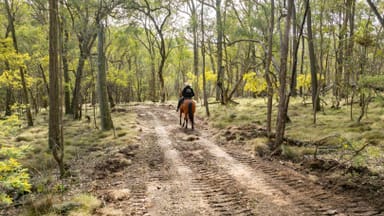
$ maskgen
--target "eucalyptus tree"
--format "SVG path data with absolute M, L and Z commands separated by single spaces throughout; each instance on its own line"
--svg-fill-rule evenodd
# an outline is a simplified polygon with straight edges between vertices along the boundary
M 167 27 L 171 18 L 172 11 L 171 10 L 171 5 L 172 1 L 162 1 L 156 0 L 152 1 L 148 0 L 143 0 L 141 1 L 131 1 L 128 6 L 128 7 L 133 9 L 145 15 L 149 19 L 150 23 L 146 23 L 146 26 L 144 27 L 148 34 L 152 35 L 152 39 L 153 38 L 160 57 L 159 63 L 157 68 L 157 72 L 160 84 L 160 98 L 161 102 L 165 102 L 166 96 L 165 86 L 163 72 L 165 64 L 170 52 L 170 45 L 166 37 L 167 31 Z
M 71 19 L 71 24 L 74 32 L 75 32 L 78 42 L 79 50 L 79 54 L 76 72 L 75 84 L 73 94 L 70 113 L 74 114 L 73 115 L 74 119 L 81 119 L 81 84 L 82 82 L 84 65 L 86 60 L 91 54 L 91 50 L 93 46 L 96 39 L 98 26 L 99 21 L 103 20 L 110 14 L 120 5 L 125 1 L 121 0 L 116 1 L 112 0 L 103 1 L 101 5 L 99 0 L 87 0 L 83 1 L 75 0 L 69 0 L 65 1 L 65 5 Z
M 221 9 L 222 5 L 222 0 L 215 0 L 216 23 L 217 43 L 217 87 L 216 100 L 220 100 L 221 104 L 226 104 L 225 98 L 224 81 L 224 76 L 223 55 L 223 39 L 224 31 L 222 17 L 222 13 Z
M 280 64 L 279 85 L 280 83 L 279 90 L 279 101 L 277 118 L 276 129 L 276 138 L 274 147 L 278 147 L 282 144 L 284 136 L 287 113 L 289 98 L 287 94 L 287 61 L 289 49 L 289 42 L 290 34 L 289 34 L 291 26 L 291 21 L 292 13 L 294 5 L 294 0 L 288 0 L 287 13 L 285 19 L 285 27 L 284 32 L 281 39 L 280 58 Z
M 206 61 L 205 46 L 205 40 L 204 17 L 204 0 L 202 0 L 201 7 L 201 15 L 200 19 L 201 23 L 201 47 L 202 63 L 202 67 L 203 85 L 203 90 L 204 104 L 206 112 L 206 114 L 209 118 L 210 114 L 208 100 L 207 87 L 206 80 L 206 76 L 205 69 L 206 69 L 205 65 Z
M 271 129 L 272 115 L 273 91 L 274 93 L 272 82 L 272 76 L 270 68 L 271 63 L 272 59 L 273 39 L 275 21 L 274 16 L 275 18 L 275 4 L 274 0 L 271 0 L 270 9 L 269 29 L 268 32 L 268 47 L 266 51 L 265 72 L 265 77 L 267 84 L 267 98 L 268 96 L 267 103 L 267 123 L 266 127 L 267 131 L 267 136 L 270 137 L 271 135 Z
M 199 79 L 199 62 L 198 43 L 198 19 L 197 4 L 197 0 L 187 0 L 187 4 L 190 11 L 190 21 L 192 29 L 193 43 L 193 71 L 195 75 L 197 78 L 196 82 L 198 87 Z M 195 98 L 199 98 L 199 88 L 195 88 Z
M 100 111 L 101 125 L 102 130 L 109 130 L 113 128 L 113 124 L 112 120 L 109 106 L 108 101 L 107 85 L 106 74 L 106 66 L 105 47 L 104 24 L 101 22 L 99 22 L 98 33 L 98 48 L 97 46 L 98 54 L 98 62 L 97 85 L 97 92 L 98 94 Z
M 312 103 L 314 114 L 314 116 L 316 116 L 316 112 L 320 110 L 319 96 L 318 94 L 319 88 L 318 90 L 317 71 L 318 67 L 317 66 L 317 62 L 315 54 L 314 39 L 312 31 L 312 16 L 310 2 L 311 1 L 307 0 L 307 5 L 306 7 L 308 11 L 307 12 L 307 26 L 308 44 L 309 54 L 311 73 L 311 78 L 312 98 Z M 316 118 L 314 118 L 314 122 L 316 122 Z
M 9 0 L 5 0 L 5 7 L 8 20 L 8 25 L 9 31 L 11 34 L 12 39 L 14 48 L 17 53 L 19 52 L 18 42 L 16 34 L 16 30 L 15 23 L 16 18 L 15 15 L 17 14 L 15 10 L 17 9 L 17 1 L 16 4 L 11 4 L 15 2 L 14 1 L 10 2 Z M 33 120 L 29 102 L 29 99 L 27 85 L 24 68 L 20 67 L 19 70 L 20 76 L 20 80 L 22 87 L 22 91 L 24 99 L 24 103 L 26 104 L 26 110 L 25 110 L 28 126 L 33 126 Z
M 65 172 L 63 159 L 64 157 L 64 149 L 62 120 L 61 115 L 62 115 L 60 90 L 61 86 L 60 79 L 61 81 L 60 74 L 61 75 L 59 67 L 59 42 L 58 40 L 59 36 L 58 5 L 58 0 L 49 0 L 49 67 L 49 79 L 50 83 L 49 100 L 50 105 L 49 108 L 49 130 L 48 143 L 51 150 L 54 158 L 58 164 L 60 172 L 60 176 L 63 177 Z

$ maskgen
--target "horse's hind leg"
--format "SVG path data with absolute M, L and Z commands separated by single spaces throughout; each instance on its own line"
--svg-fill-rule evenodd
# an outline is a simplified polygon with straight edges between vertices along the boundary
M 194 121 L 193 116 L 191 120 L 192 130 L 194 130 Z

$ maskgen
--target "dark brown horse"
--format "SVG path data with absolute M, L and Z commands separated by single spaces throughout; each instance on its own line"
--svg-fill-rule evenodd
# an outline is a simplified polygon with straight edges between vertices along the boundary
M 196 109 L 196 105 L 194 101 L 191 99 L 184 99 L 183 103 L 181 104 L 180 111 L 180 124 L 183 127 L 188 128 L 188 120 L 190 120 L 191 121 L 192 129 L 194 129 L 194 114 Z M 184 113 L 184 120 L 182 125 L 182 118 L 182 117 Z

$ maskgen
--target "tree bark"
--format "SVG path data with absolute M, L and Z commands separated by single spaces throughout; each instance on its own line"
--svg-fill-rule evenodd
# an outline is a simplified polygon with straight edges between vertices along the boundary
M 286 19 L 286 23 L 284 33 L 281 42 L 281 48 L 280 53 L 281 51 L 280 64 L 280 74 L 279 79 L 280 83 L 279 92 L 279 102 L 277 119 L 276 128 L 276 138 L 275 143 L 273 147 L 276 148 L 282 144 L 284 136 L 287 113 L 287 109 L 289 100 L 289 95 L 287 95 L 287 61 L 289 49 L 289 35 L 291 24 L 292 8 L 294 5 L 294 0 L 288 0 L 288 9 Z
M 225 104 L 226 103 L 224 93 L 224 68 L 222 64 L 223 58 L 223 27 L 221 15 L 221 0 L 216 0 L 216 22 L 217 42 L 217 81 L 216 86 L 217 84 L 216 96 L 216 100 L 221 102 L 221 104 Z
M 102 130 L 109 130 L 113 128 L 113 125 L 108 102 L 107 84 L 106 79 L 106 70 L 105 63 L 106 65 L 106 60 L 104 52 L 104 27 L 102 23 L 99 24 L 98 37 L 98 62 L 97 85 L 97 89 L 99 101 L 100 114 L 101 122 L 101 126 Z
M 309 0 L 307 0 L 308 7 L 307 22 L 308 45 L 309 55 L 310 61 L 311 75 L 312 101 L 313 108 L 314 114 L 315 112 L 320 110 L 320 105 L 318 97 L 318 91 L 317 70 L 317 65 L 315 53 L 314 42 L 312 31 L 311 9 Z
M 49 136 L 48 143 L 51 150 L 54 158 L 58 164 L 60 172 L 60 176 L 63 177 L 65 172 L 63 160 L 64 156 L 64 147 L 62 131 L 61 105 L 60 92 L 60 80 L 59 57 L 59 32 L 58 28 L 59 24 L 57 15 L 58 15 L 58 0 L 49 0 L 49 15 L 50 19 L 49 26 L 49 69 L 50 73 L 49 78 L 50 83 L 49 84 L 50 89 L 49 94 Z
M 271 74 L 270 67 L 272 60 L 273 37 L 274 27 L 275 5 L 274 0 L 271 0 L 271 14 L 269 26 L 268 41 L 268 47 L 266 55 L 265 71 L 265 75 L 267 84 L 267 92 L 268 96 L 267 105 L 267 126 L 266 124 L 267 134 L 267 135 L 269 139 L 272 131 L 271 123 L 272 121 L 272 113 L 273 93 L 274 91 L 271 78 Z
M 210 115 L 208 100 L 208 97 L 206 89 L 207 88 L 206 84 L 205 67 L 206 60 L 205 57 L 205 40 L 204 19 L 204 15 L 203 17 L 204 11 L 204 0 L 202 0 L 201 5 L 201 46 L 202 62 L 202 66 L 203 84 L 203 90 L 204 104 L 206 112 L 207 117 L 211 116 Z
M 64 22 L 63 25 L 63 35 L 62 54 L 63 71 L 64 79 L 64 98 L 65 110 L 65 114 L 69 114 L 73 113 L 71 105 L 70 96 L 70 79 L 69 74 L 68 55 L 68 51 L 69 35 L 68 31 L 65 26 L 66 26 Z M 65 19 L 63 19 L 64 21 L 65 23 Z
M 188 3 L 191 13 L 192 24 L 193 44 L 193 71 L 196 77 L 195 92 L 195 99 L 197 99 L 198 101 L 199 95 L 199 85 L 198 87 L 199 81 L 199 70 L 198 66 L 199 62 L 198 43 L 198 20 L 197 11 L 195 3 L 195 0 L 189 0 Z

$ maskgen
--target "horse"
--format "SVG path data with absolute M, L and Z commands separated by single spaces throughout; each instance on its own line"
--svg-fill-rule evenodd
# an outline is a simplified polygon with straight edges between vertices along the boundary
M 191 122 L 192 128 L 193 131 L 194 127 L 194 114 L 196 109 L 196 105 L 194 101 L 191 99 L 184 99 L 184 100 L 180 107 L 180 124 L 183 127 L 188 128 L 188 118 Z M 182 125 L 182 117 L 182 116 L 184 113 L 184 120 Z

